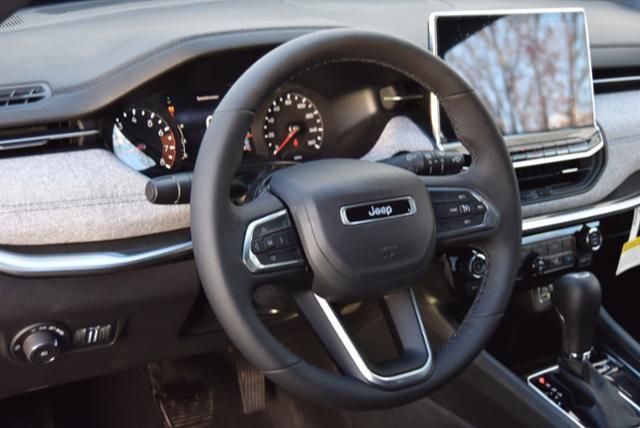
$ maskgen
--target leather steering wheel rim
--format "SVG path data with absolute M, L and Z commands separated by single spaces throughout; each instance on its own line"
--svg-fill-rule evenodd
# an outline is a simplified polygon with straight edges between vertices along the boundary
M 271 51 L 249 68 L 235 83 L 222 100 L 204 137 L 196 163 L 191 199 L 191 223 L 195 258 L 204 290 L 217 318 L 230 339 L 241 352 L 273 382 L 304 398 L 329 406 L 354 409 L 381 409 L 414 401 L 442 386 L 463 370 L 480 352 L 492 336 L 506 308 L 513 286 L 520 255 L 521 227 L 520 201 L 516 179 L 501 133 L 484 105 L 467 82 L 442 61 L 419 46 L 382 34 L 356 30 L 342 29 L 321 31 L 292 40 Z M 272 336 L 252 309 L 251 288 L 244 285 L 251 275 L 242 261 L 243 241 L 247 226 L 255 214 L 232 203 L 228 194 L 232 180 L 242 157 L 241 142 L 260 105 L 284 82 L 309 69 L 339 62 L 362 62 L 392 69 L 412 79 L 437 95 L 459 138 L 472 156 L 472 167 L 457 176 L 423 178 L 427 186 L 449 186 L 470 187 L 488 200 L 500 215 L 497 224 L 489 232 L 469 234 L 451 241 L 450 245 L 471 241 L 487 255 L 487 271 L 471 308 L 453 336 L 434 353 L 434 363 L 426 380 L 398 389 L 380 388 L 349 376 L 329 372 L 310 364 L 291 352 Z M 282 208 L 281 202 L 273 197 L 259 199 L 251 203 L 256 212 L 267 212 Z

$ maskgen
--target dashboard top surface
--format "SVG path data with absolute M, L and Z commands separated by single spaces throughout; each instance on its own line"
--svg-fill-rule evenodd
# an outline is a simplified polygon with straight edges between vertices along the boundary
M 3 51 L 0 66 L 5 70 L 0 78 L 0 86 L 37 82 L 44 82 L 51 86 L 53 95 L 47 103 L 34 108 L 17 108 L 0 117 L 0 126 L 20 125 L 29 122 L 64 119 L 95 111 L 153 77 L 188 60 L 205 54 L 232 48 L 278 43 L 313 30 L 346 26 L 382 32 L 400 37 L 425 47 L 428 39 L 428 19 L 431 12 L 478 9 L 477 3 L 464 1 L 449 3 L 435 1 L 365 2 L 358 1 L 338 2 L 255 1 L 250 0 L 206 2 L 196 0 L 175 2 L 154 1 L 91 9 L 73 14 L 62 24 L 47 24 L 28 27 L 19 24 L 3 27 L 0 33 L 0 45 L 14 47 Z M 640 64 L 640 26 L 636 25 L 640 15 L 637 11 L 608 2 L 587 1 L 521 2 L 483 2 L 483 9 L 506 9 L 540 7 L 583 7 L 587 12 L 594 68 L 631 66 Z M 73 46 L 73 49 L 60 49 L 61 46 Z M 76 43 L 80 36 L 84 42 Z
M 246 67 L 274 46 L 301 35 L 322 29 L 347 26 L 388 33 L 427 48 L 429 16 L 434 12 L 477 9 L 475 2 L 368 2 L 358 1 L 335 2 L 255 1 L 250 0 L 206 2 L 198 0 L 173 1 L 147 0 L 129 3 L 117 2 L 109 7 L 81 8 L 83 3 L 71 3 L 56 23 L 43 23 L 27 28 L 18 24 L 0 27 L 1 45 L 12 46 L 0 60 L 6 71 L 0 78 L 0 86 L 43 81 L 52 88 L 52 97 L 40 103 L 7 108 L 0 116 L 0 128 L 76 119 L 101 120 L 101 137 L 110 141 L 113 132 L 135 137 L 136 129 L 129 123 L 132 116 L 147 118 L 161 110 L 168 122 L 153 126 L 154 134 L 172 127 L 174 142 L 183 128 L 188 146 L 176 149 L 168 141 L 157 145 L 173 151 L 156 162 L 172 162 L 177 155 L 185 162 L 177 167 L 160 169 L 161 173 L 191 171 L 206 117 L 216 106 L 208 103 L 201 108 L 180 98 L 184 94 L 191 97 L 216 95 L 220 97 Z M 391 152 L 371 158 L 385 141 L 402 141 L 406 148 L 415 141 L 403 141 L 401 131 L 386 139 L 383 130 L 393 117 L 407 117 L 420 128 L 420 150 L 430 146 L 427 123 L 428 103 L 417 103 L 401 111 L 385 111 L 379 103 L 364 102 L 381 96 L 379 89 L 398 78 L 383 73 L 372 79 L 368 73 L 355 71 L 349 81 L 341 81 L 339 76 L 322 75 L 295 82 L 272 101 L 285 108 L 288 95 L 300 94 L 310 100 L 301 113 L 322 115 L 320 132 L 339 132 L 339 135 L 322 135 L 314 142 L 286 138 L 292 129 L 280 126 L 271 138 L 258 135 L 273 119 L 273 113 L 259 111 L 252 129 L 254 149 L 270 161 L 301 161 L 315 157 L 293 158 L 286 152 L 297 144 L 312 146 L 324 157 L 364 157 L 373 160 L 391 156 Z M 553 7 L 558 8 L 583 7 L 587 13 L 594 70 L 610 67 L 622 69 L 640 57 L 628 53 L 640 48 L 639 12 L 609 2 L 495 2 L 483 2 L 484 10 Z M 638 168 L 627 158 L 626 168 L 608 169 L 589 192 L 560 200 L 531 204 L 523 208 L 524 217 L 528 217 L 582 207 L 602 200 Z M 602 117 L 609 140 L 608 157 L 612 159 L 620 152 L 619 138 L 607 126 L 611 118 Z M 375 109 L 362 109 L 363 116 L 339 113 L 356 94 L 359 106 L 378 105 Z M 276 123 L 312 128 L 310 123 L 276 117 Z M 102 227 L 97 220 L 110 217 L 101 211 L 93 216 L 86 212 L 78 217 L 95 219 L 93 228 Z M 188 227 L 188 210 L 181 213 L 173 223 Z M 118 204 L 131 195 L 109 191 L 105 197 L 116 197 Z M 29 192 L 29 180 L 17 173 L 16 180 Z M 118 228 L 122 233 L 109 239 L 132 236 L 126 228 Z M 199 65 L 200 72 L 184 73 L 191 65 Z M 242 60 L 233 65 L 229 58 L 239 54 Z M 42 204 L 48 203 L 52 195 L 44 194 Z M 138 229 L 135 234 L 143 234 L 153 229 Z M 87 43 L 76 43 L 80 33 Z M 619 120 L 631 120 L 626 113 Z M 610 22 L 619 24 L 612 30 Z M 173 119 L 172 107 L 178 111 Z M 11 221 L 16 217 L 6 213 Z

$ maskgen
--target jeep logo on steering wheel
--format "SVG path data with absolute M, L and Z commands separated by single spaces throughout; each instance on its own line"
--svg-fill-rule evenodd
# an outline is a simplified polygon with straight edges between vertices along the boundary
M 343 224 L 348 225 L 355 225 L 405 216 L 416 214 L 416 207 L 415 200 L 410 196 L 404 196 L 395 198 L 352 205 L 341 207 L 340 214 Z
M 368 212 L 369 217 L 374 217 L 389 216 L 393 213 L 393 209 L 390 205 L 380 206 L 371 205 L 371 206 Z

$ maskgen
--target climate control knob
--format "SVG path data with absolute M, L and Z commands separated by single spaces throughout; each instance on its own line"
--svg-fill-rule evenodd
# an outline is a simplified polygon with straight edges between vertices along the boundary
M 55 334 L 49 331 L 37 331 L 27 336 L 22 343 L 22 351 L 28 362 L 35 364 L 46 364 L 51 362 L 60 354 L 60 344 L 58 339 Z

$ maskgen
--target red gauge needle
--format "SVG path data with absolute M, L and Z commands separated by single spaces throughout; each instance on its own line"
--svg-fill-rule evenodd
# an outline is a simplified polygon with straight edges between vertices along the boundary
M 278 154 L 289 142 L 297 133 L 299 131 L 299 127 L 295 126 L 289 133 L 283 142 L 278 146 L 274 152 L 274 156 Z

